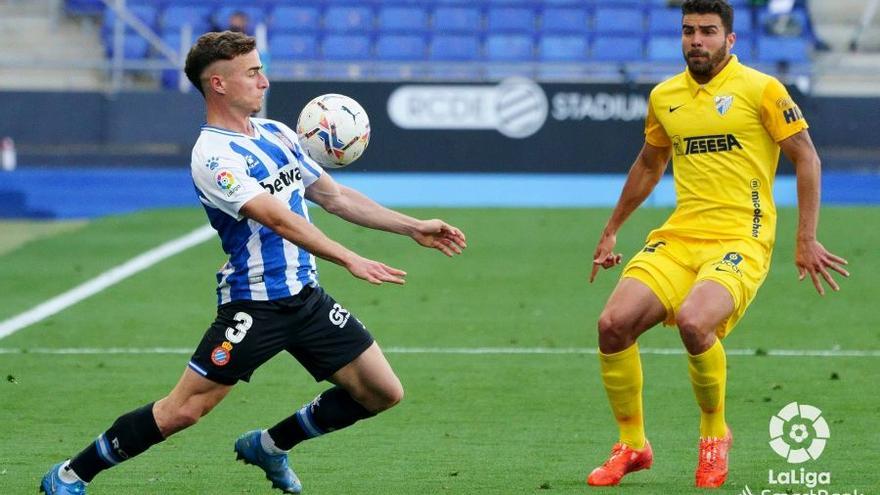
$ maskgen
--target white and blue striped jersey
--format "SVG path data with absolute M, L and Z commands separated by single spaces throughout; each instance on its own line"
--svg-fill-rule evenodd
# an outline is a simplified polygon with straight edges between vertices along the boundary
M 192 153 L 191 171 L 196 191 L 211 224 L 219 234 L 223 249 L 230 257 L 217 273 L 218 305 L 238 300 L 273 300 L 297 294 L 303 286 L 317 284 L 317 269 L 315 257 L 304 249 L 284 239 L 272 230 L 241 215 L 239 211 L 246 202 L 265 191 L 289 207 L 291 211 L 310 221 L 305 198 L 305 189 L 318 179 L 324 171 L 302 150 L 295 133 L 283 123 L 266 119 L 250 118 L 256 133 L 254 137 L 204 124 Z

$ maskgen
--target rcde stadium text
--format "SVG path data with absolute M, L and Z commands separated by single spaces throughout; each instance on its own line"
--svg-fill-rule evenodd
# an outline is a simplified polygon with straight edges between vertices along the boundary
M 551 115 L 557 120 L 582 120 L 587 119 L 597 121 L 617 120 L 622 121 L 630 121 L 643 120 L 647 114 L 647 100 L 645 96 L 639 94 L 607 93 L 584 94 L 580 93 L 563 93 L 555 93 L 551 99 L 552 105 Z

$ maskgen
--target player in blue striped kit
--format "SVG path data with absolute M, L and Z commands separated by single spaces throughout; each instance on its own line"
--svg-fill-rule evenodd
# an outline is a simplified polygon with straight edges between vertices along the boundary
M 440 220 L 419 220 L 383 207 L 358 192 L 337 183 L 303 152 L 293 131 L 281 122 L 250 117 L 260 109 L 268 85 L 253 38 L 239 33 L 225 32 L 202 35 L 187 55 L 186 75 L 206 98 L 207 121 L 192 152 L 192 175 L 197 194 L 230 259 L 217 274 L 218 311 L 216 320 L 206 332 L 179 381 L 168 396 L 119 417 L 110 428 L 72 459 L 55 465 L 42 479 L 41 490 L 51 495 L 85 494 L 86 485 L 100 472 L 141 453 L 175 433 L 194 424 L 220 402 L 240 379 L 247 381 L 258 367 L 283 350 L 294 356 L 318 381 L 329 380 L 334 386 L 273 427 L 244 433 L 234 444 L 238 458 L 263 469 L 274 487 L 288 493 L 300 493 L 301 483 L 288 464 L 287 451 L 301 441 L 343 428 L 398 404 L 403 394 L 402 386 L 384 356 L 363 325 L 318 285 L 315 256 L 345 267 L 354 276 L 374 284 L 404 283 L 405 272 L 363 257 L 327 237 L 311 223 L 305 199 L 354 224 L 409 236 L 421 245 L 453 257 L 467 247 L 462 231 Z

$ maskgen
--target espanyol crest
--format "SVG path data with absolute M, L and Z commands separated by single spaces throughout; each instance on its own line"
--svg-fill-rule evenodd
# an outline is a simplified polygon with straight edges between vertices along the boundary
M 716 96 L 714 100 L 716 109 L 721 116 L 725 115 L 731 106 L 734 98 L 734 96 Z

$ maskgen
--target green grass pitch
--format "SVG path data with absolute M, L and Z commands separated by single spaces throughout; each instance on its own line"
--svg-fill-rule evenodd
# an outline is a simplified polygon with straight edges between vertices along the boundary
M 683 355 L 644 355 L 646 428 L 655 450 L 655 468 L 628 476 L 618 489 L 594 490 L 584 484 L 585 475 L 606 456 L 617 434 L 600 381 L 596 356 L 588 353 L 532 354 L 388 353 L 407 394 L 399 407 L 349 429 L 297 446 L 291 457 L 308 494 L 654 494 L 693 493 L 698 417 Z M 604 209 L 409 209 L 414 215 L 444 218 L 466 231 L 470 248 L 456 260 L 421 248 L 405 238 L 357 228 L 318 212 L 315 224 L 356 251 L 409 271 L 407 286 L 371 286 L 322 261 L 321 284 L 365 323 L 384 348 L 595 348 L 595 321 L 620 272 L 603 272 L 595 285 L 587 284 L 591 254 L 609 211 Z M 38 348 L 193 348 L 214 316 L 214 271 L 225 260 L 216 239 L 162 262 L 62 312 L 1 340 L 0 349 L 26 351 L 0 354 L 0 494 L 36 493 L 40 477 L 52 463 L 78 452 L 119 415 L 167 393 L 185 367 L 188 354 L 120 354 L 52 355 L 25 352 Z M 768 486 L 768 469 L 832 472 L 830 491 L 870 493 L 880 485 L 877 469 L 880 407 L 876 386 L 880 357 L 783 357 L 757 355 L 729 355 L 728 420 L 735 434 L 729 482 L 719 493 L 740 493 L 743 489 L 808 492 L 807 487 Z M 819 297 L 807 281 L 798 284 L 792 260 L 795 210 L 782 210 L 772 271 L 749 312 L 725 343 L 727 349 L 880 350 L 875 277 L 880 270 L 880 208 L 825 208 L 822 213 L 820 239 L 830 250 L 849 259 L 852 276 L 841 283 L 843 291 Z M 257 469 L 233 461 L 232 442 L 244 430 L 272 425 L 322 390 L 294 360 L 280 356 L 256 373 L 251 384 L 242 384 L 204 421 L 135 459 L 97 477 L 88 494 L 269 494 L 269 485 Z M 205 223 L 200 209 L 179 209 L 105 218 L 32 241 L 0 255 L 0 322 L 166 241 Z M 831 427 L 831 438 L 819 460 L 791 466 L 768 447 L 768 418 L 791 400 L 819 406 Z M 628 259 L 669 210 L 639 210 L 620 233 L 618 246 Z M 658 327 L 642 338 L 642 348 L 681 348 L 675 331 Z

